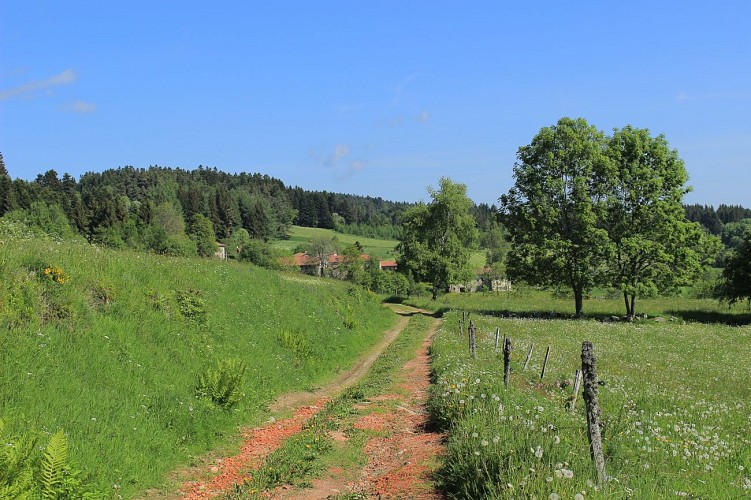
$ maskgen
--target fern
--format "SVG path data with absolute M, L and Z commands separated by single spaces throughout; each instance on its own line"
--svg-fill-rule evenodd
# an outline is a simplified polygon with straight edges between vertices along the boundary
M 36 500 L 40 498 L 55 499 L 76 499 L 95 500 L 108 498 L 103 493 L 86 486 L 80 478 L 81 472 L 73 468 L 68 460 L 68 441 L 62 429 L 51 436 L 41 457 L 37 445 L 38 439 L 35 433 L 27 431 L 19 437 L 8 436 L 4 435 L 5 423 L 0 419 L 0 494 L 0 499 Z
M 65 475 L 68 471 L 68 446 L 67 439 L 62 430 L 51 436 L 41 462 L 42 493 L 44 498 L 57 499 L 65 484 Z
M 0 419 L 0 442 L 2 446 L 0 450 L 0 498 L 17 498 L 21 499 L 32 498 L 35 489 L 32 456 L 35 450 L 37 440 L 29 432 L 17 438 L 4 435 L 5 423 Z
M 218 363 L 217 368 L 210 368 L 200 375 L 196 388 L 196 394 L 200 397 L 211 399 L 216 404 L 226 410 L 230 409 L 238 404 L 242 396 L 241 392 L 246 366 L 244 362 L 240 360 L 226 360 Z

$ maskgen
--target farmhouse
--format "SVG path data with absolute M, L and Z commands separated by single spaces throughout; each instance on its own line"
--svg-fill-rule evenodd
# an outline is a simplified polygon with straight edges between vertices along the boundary
M 339 266 L 346 261 L 347 257 L 336 253 L 332 253 L 325 258 L 322 265 L 318 256 L 311 255 L 306 252 L 295 253 L 291 258 L 282 259 L 282 264 L 298 267 L 302 273 L 313 275 L 320 275 L 325 269 L 329 269 L 332 275 L 336 276 Z M 364 261 L 370 261 L 370 256 L 362 253 L 359 258 Z
M 380 261 L 379 262 L 379 267 L 381 270 L 388 271 L 396 271 L 397 269 L 397 262 L 394 260 L 382 260 Z

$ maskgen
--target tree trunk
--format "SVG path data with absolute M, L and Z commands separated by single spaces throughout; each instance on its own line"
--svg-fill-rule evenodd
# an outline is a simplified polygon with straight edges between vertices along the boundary
M 583 308 L 583 290 L 580 288 L 575 288 L 574 290 L 575 300 L 576 316 L 581 316 Z
M 436 286 L 434 283 L 432 290 L 432 299 L 433 301 L 437 300 L 438 290 L 437 284 Z
M 631 313 L 628 293 L 624 291 L 623 294 L 626 310 L 626 315 L 630 315 Z
M 635 304 L 636 294 L 632 292 L 631 296 L 630 311 L 630 316 L 633 320 L 634 319 L 636 314 L 635 311 Z

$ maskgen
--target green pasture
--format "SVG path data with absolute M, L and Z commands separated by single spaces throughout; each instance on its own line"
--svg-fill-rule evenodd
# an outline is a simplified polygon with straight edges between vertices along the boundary
M 371 295 L 343 282 L 268 271 L 251 265 L 210 259 L 164 257 L 140 253 L 107 250 L 86 244 L 14 237 L 4 233 L 0 249 L 0 419 L 6 423 L 2 436 L 14 436 L 29 432 L 44 436 L 63 428 L 68 437 L 71 461 L 103 491 L 129 499 L 151 487 L 163 487 L 169 471 L 216 447 L 234 447 L 238 426 L 256 424 L 268 418 L 267 404 L 280 393 L 315 387 L 354 362 L 393 322 L 394 315 L 382 307 Z M 246 368 L 241 384 L 239 405 L 225 409 L 196 393 L 198 378 L 222 361 L 243 361 Z
M 440 296 L 433 302 L 428 295 L 410 297 L 406 302 L 417 307 L 432 309 L 459 309 L 492 316 L 514 315 L 525 317 L 535 317 L 572 316 L 575 310 L 573 298 L 559 295 L 522 285 L 515 287 L 509 292 L 451 293 Z M 667 320 L 708 323 L 751 324 L 751 309 L 747 303 L 737 303 L 731 307 L 712 299 L 695 299 L 682 296 L 637 299 L 636 311 L 639 316 L 646 314 L 648 318 L 662 317 Z M 583 312 L 585 318 L 594 319 L 608 319 L 613 316 L 621 316 L 625 314 L 623 299 L 617 295 L 608 295 L 602 292 L 585 298 Z
M 439 479 L 451 498 L 669 498 L 742 498 L 751 494 L 751 369 L 751 327 L 716 323 L 717 319 L 748 324 L 748 311 L 744 306 L 732 309 L 707 301 L 676 298 L 643 300 L 643 311 L 666 318 L 664 322 L 652 318 L 632 323 L 596 320 L 621 313 L 618 299 L 591 299 L 584 307 L 592 317 L 572 320 L 560 315 L 572 310 L 570 302 L 541 292 L 526 292 L 526 296 L 454 295 L 443 297 L 444 321 L 432 348 L 436 382 L 431 395 L 431 411 L 437 424 L 449 433 L 448 450 Z M 581 347 L 584 340 L 593 341 L 601 385 L 599 392 L 604 424 L 603 437 L 608 483 L 598 485 L 588 446 L 586 419 L 581 396 L 570 412 L 574 371 L 581 366 Z M 495 349 L 495 329 L 512 340 L 511 379 L 508 389 L 503 388 L 503 355 Z M 460 310 L 468 310 L 477 332 L 477 359 L 469 357 L 466 324 L 463 337 L 459 330 Z M 546 347 L 552 349 L 544 378 L 540 378 Z M 524 371 L 525 358 L 534 342 L 530 364 Z
M 342 247 L 359 242 L 363 247 L 365 253 L 383 260 L 396 258 L 395 247 L 400 243 L 396 240 L 380 239 L 339 233 L 333 230 L 327 229 L 292 226 L 289 239 L 272 241 L 272 246 L 289 251 L 301 244 L 309 242 L 315 238 L 336 238 Z M 476 270 L 484 268 L 486 256 L 484 251 L 473 251 L 469 264 L 471 269 Z
M 357 241 L 362 245 L 366 254 L 382 259 L 393 259 L 395 256 L 394 248 L 399 242 L 395 240 L 386 240 L 353 235 L 339 233 L 331 229 L 312 228 L 297 226 L 292 226 L 290 233 L 290 238 L 286 240 L 276 240 L 272 242 L 272 246 L 291 251 L 300 244 L 307 243 L 316 238 L 336 238 L 341 246 L 345 246 L 353 244 Z

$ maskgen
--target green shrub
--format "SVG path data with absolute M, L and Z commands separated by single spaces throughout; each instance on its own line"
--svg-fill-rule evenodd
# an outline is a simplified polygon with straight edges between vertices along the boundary
M 181 290 L 176 293 L 176 298 L 181 315 L 199 324 L 205 324 L 207 314 L 205 301 L 201 298 L 199 290 L 191 289 L 184 289 L 186 290 Z
M 306 358 L 312 355 L 312 349 L 308 337 L 303 333 L 299 331 L 291 331 L 285 330 L 277 335 L 277 340 L 282 347 L 291 351 L 301 358 Z
M 199 397 L 209 399 L 218 406 L 225 410 L 229 410 L 235 407 L 240 401 L 243 395 L 241 391 L 246 370 L 246 364 L 240 360 L 225 360 L 219 362 L 215 367 L 207 369 L 204 373 L 200 375 L 196 388 L 196 395 Z
M 21 275 L 19 276 L 11 276 L 0 290 L 0 323 L 11 329 L 16 328 L 31 321 L 35 317 L 39 300 L 39 290 L 40 285 L 32 278 L 27 275 Z

